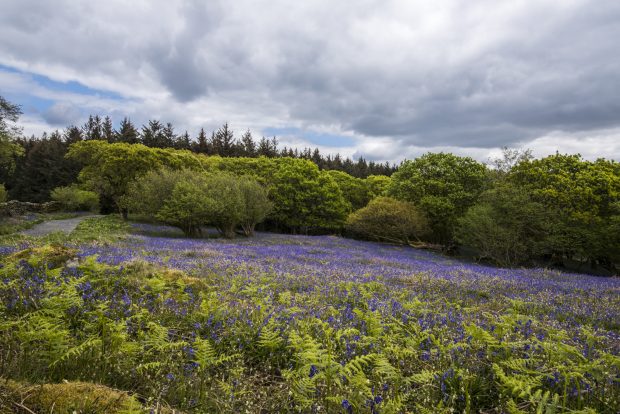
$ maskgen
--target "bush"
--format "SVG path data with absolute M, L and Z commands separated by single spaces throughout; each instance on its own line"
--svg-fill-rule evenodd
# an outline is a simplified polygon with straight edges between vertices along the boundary
M 365 180 L 354 177 L 342 171 L 328 170 L 325 172 L 331 176 L 340 188 L 345 199 L 350 205 L 352 210 L 356 210 L 366 206 L 371 197 Z
M 216 227 L 219 233 L 225 237 L 232 238 L 235 236 L 235 229 L 240 223 L 245 213 L 245 205 L 239 182 L 240 178 L 225 174 L 207 175 L 206 190 L 206 194 L 210 201 L 207 213 L 208 219 L 208 223 Z
M 252 236 L 256 224 L 264 220 L 273 207 L 268 198 L 267 192 L 257 181 L 249 177 L 237 177 L 226 173 L 208 174 L 194 171 L 162 169 L 157 171 L 151 171 L 129 184 L 127 192 L 120 204 L 129 210 L 180 228 L 188 236 L 193 237 L 201 235 L 200 227 L 211 224 L 225 237 L 233 238 L 237 227 L 241 226 L 245 235 Z
M 418 241 L 428 235 L 429 231 L 428 221 L 423 213 L 419 211 L 414 204 L 386 197 L 379 197 L 370 201 L 367 206 L 351 214 L 347 221 L 347 230 L 359 236 L 374 240 L 392 242 L 402 244 L 410 244 L 414 241 Z
M 204 225 L 208 222 L 213 211 L 215 202 L 207 193 L 206 180 L 204 176 L 198 176 L 192 180 L 188 177 L 184 177 L 176 183 L 169 197 L 164 202 L 160 210 L 156 213 L 155 217 L 163 222 L 180 228 L 186 236 L 193 237 L 200 235 L 200 227 Z
M 83 190 L 74 185 L 70 186 L 58 187 L 53 190 L 50 197 L 61 204 L 64 210 L 69 211 L 98 211 L 99 207 L 99 197 L 95 192 Z
M 176 184 L 183 179 L 191 180 L 191 178 L 201 174 L 193 171 L 185 170 L 175 170 L 163 168 L 156 170 L 152 170 L 129 183 L 126 194 L 122 198 L 120 202 L 121 207 L 131 212 L 143 214 L 152 218 L 162 209 L 166 200 L 171 197 Z
M 532 200 L 531 196 L 517 187 L 507 184 L 503 184 L 482 194 L 480 202 L 469 209 L 463 217 L 459 219 L 459 224 L 456 234 L 456 238 L 462 245 L 475 249 L 479 258 L 488 259 L 502 266 L 511 266 L 528 262 L 544 253 L 543 247 L 550 243 L 547 239 L 550 228 L 554 226 L 556 212 L 548 211 L 539 203 Z

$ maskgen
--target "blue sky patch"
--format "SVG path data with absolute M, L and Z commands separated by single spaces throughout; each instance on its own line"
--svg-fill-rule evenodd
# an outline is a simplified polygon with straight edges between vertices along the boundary
M 293 136 L 298 137 L 313 144 L 328 147 L 351 147 L 355 146 L 355 140 L 351 137 L 340 135 L 325 133 L 309 130 L 293 127 L 286 127 L 284 128 L 267 128 L 263 130 L 263 134 L 267 136 Z

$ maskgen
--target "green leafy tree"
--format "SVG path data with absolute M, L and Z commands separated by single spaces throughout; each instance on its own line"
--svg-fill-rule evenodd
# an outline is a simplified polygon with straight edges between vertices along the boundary
M 205 176 L 199 175 L 191 179 L 182 179 L 176 183 L 170 197 L 165 200 L 163 206 L 156 214 L 156 218 L 166 223 L 180 228 L 186 236 L 193 237 L 197 236 L 201 234 L 200 228 L 208 222 L 213 212 L 217 208 L 215 200 L 208 194 Z
M 367 204 L 371 197 L 365 180 L 354 177 L 344 172 L 334 170 L 325 171 L 332 177 L 340 189 L 345 199 L 351 206 L 351 210 L 357 210 L 363 207 Z
M 269 200 L 267 190 L 260 184 L 256 180 L 249 177 L 241 177 L 239 180 L 239 186 L 244 202 L 240 223 L 244 233 L 247 236 L 251 236 L 254 234 L 255 226 L 266 218 L 273 209 L 273 203 Z
M 20 115 L 22 114 L 20 106 L 11 103 L 0 95 L 0 167 L 12 171 L 15 166 L 15 159 L 22 156 L 24 152 L 22 147 L 13 141 L 21 134 L 21 128 L 14 124 L 18 121 Z
M 387 197 L 379 197 L 370 201 L 367 206 L 349 215 L 346 225 L 348 231 L 358 236 L 368 239 L 403 244 L 414 244 L 418 242 L 430 232 L 428 221 L 424 215 L 413 203 L 402 201 Z
M 476 201 L 479 195 L 484 189 L 487 178 L 487 170 L 485 166 L 468 157 L 461 157 L 447 153 L 428 153 L 412 161 L 406 161 L 402 163 L 397 172 L 392 175 L 392 181 L 388 190 L 389 195 L 398 199 L 412 202 L 424 211 L 428 218 L 433 232 L 432 239 L 444 245 L 450 246 L 454 241 L 453 236 L 457 221 Z
M 140 144 L 116 143 L 112 144 L 102 141 L 83 141 L 72 145 L 67 154 L 68 158 L 79 162 L 84 166 L 79 175 L 80 182 L 88 189 L 99 193 L 103 211 L 119 210 L 126 219 L 127 210 L 123 204 L 123 197 L 126 193 L 129 184 L 137 177 L 146 173 L 151 170 L 167 167 L 174 169 L 181 169 L 186 168 L 196 170 L 203 170 L 203 161 L 201 157 L 186 151 L 169 149 L 149 148 Z
M 245 201 L 240 186 L 239 178 L 226 174 L 208 175 L 206 182 L 206 191 L 207 197 L 211 200 L 208 206 L 208 222 L 216 227 L 220 234 L 227 238 L 233 238 L 235 235 L 235 229 L 241 222 L 245 214 Z
M 292 230 L 306 232 L 311 229 L 338 229 L 344 224 L 349 208 L 338 185 L 329 174 L 319 171 L 317 166 L 310 161 L 287 158 L 281 158 L 275 164 L 275 171 L 272 176 L 268 178 L 270 182 L 270 195 L 274 204 L 273 219 L 278 223 Z
M 456 237 L 459 243 L 466 247 L 475 249 L 479 258 L 488 259 L 502 266 L 511 266 L 527 263 L 545 254 L 549 230 L 557 220 L 554 211 L 546 209 L 542 204 L 533 200 L 530 194 L 519 187 L 506 182 L 502 183 L 481 195 L 479 203 L 471 207 L 459 221 Z
M 551 229 L 547 239 L 549 247 L 555 256 L 581 261 L 588 260 L 594 265 L 599 264 L 614 268 L 613 258 L 620 249 L 617 238 L 609 232 L 618 216 L 617 206 L 620 199 L 620 166 L 617 162 L 602 159 L 592 162 L 583 160 L 580 155 L 569 155 L 555 154 L 539 160 L 526 160 L 515 166 L 508 175 L 508 180 L 519 186 L 547 209 L 554 212 L 559 221 Z
M 383 175 L 370 175 L 364 180 L 368 189 L 369 194 L 370 198 L 374 198 L 386 195 L 389 187 L 392 180 L 391 177 Z
M 126 192 L 121 201 L 122 206 L 132 213 L 137 213 L 154 219 L 157 214 L 163 207 L 166 201 L 170 198 L 177 183 L 182 180 L 190 180 L 197 172 L 186 170 L 174 170 L 167 168 L 161 168 L 163 169 L 151 170 L 138 177 L 129 184 Z

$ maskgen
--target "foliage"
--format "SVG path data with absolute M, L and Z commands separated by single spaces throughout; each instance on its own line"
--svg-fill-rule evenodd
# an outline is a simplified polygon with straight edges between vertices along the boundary
M 191 180 L 197 173 L 186 170 L 174 170 L 167 168 L 153 169 L 138 177 L 129 183 L 126 193 L 121 199 L 121 206 L 131 212 L 135 212 L 143 214 L 149 217 L 154 217 L 163 207 L 166 200 L 170 198 L 174 189 L 176 184 L 183 179 Z
M 468 157 L 461 157 L 448 153 L 428 153 L 412 161 L 403 162 L 396 173 L 392 175 L 392 180 L 387 194 L 395 198 L 415 203 L 428 217 L 433 231 L 432 239 L 443 244 L 451 244 L 458 218 L 462 216 L 476 201 L 480 193 L 484 190 L 487 170 L 485 166 Z
M 7 200 L 7 193 L 4 184 L 0 184 L 0 202 L 6 202 Z
M 342 412 L 399 413 L 553 412 L 614 413 L 620 402 L 617 380 L 620 370 L 618 342 L 619 281 L 538 270 L 506 270 L 459 263 L 426 252 L 335 238 L 272 235 L 249 243 L 245 241 L 142 238 L 107 244 L 70 240 L 71 248 L 60 245 L 36 246 L 4 255 L 0 276 L 0 376 L 0 395 L 37 407 L 42 395 L 52 395 L 41 407 L 49 411 L 52 398 L 58 410 L 78 402 L 71 396 L 98 397 L 100 404 L 87 407 L 95 413 L 113 399 L 133 402 L 127 411 L 166 407 L 184 412 Z M 38 394 L 26 384 L 43 384 Z M 17 399 L 27 389 L 33 399 Z M 109 219 L 92 219 L 91 226 Z
M 460 244 L 476 249 L 479 257 L 491 260 L 502 266 L 512 266 L 530 262 L 546 253 L 546 238 L 555 221 L 555 212 L 547 210 L 542 204 L 532 200 L 531 196 L 520 188 L 508 183 L 502 183 L 482 194 L 479 203 L 471 207 L 459 221 L 456 237 Z
M 274 210 L 271 216 L 278 223 L 290 229 L 306 232 L 310 229 L 339 229 L 344 223 L 349 207 L 338 185 L 328 173 L 322 172 L 311 162 L 307 161 L 284 158 L 277 161 L 275 171 L 272 176 L 268 178 L 271 199 L 274 204 Z
M 368 190 L 370 198 L 374 198 L 382 196 L 386 196 L 391 182 L 391 177 L 383 175 L 369 175 L 365 180 Z
M 369 190 L 366 184 L 366 181 L 359 178 L 353 177 L 348 174 L 341 171 L 331 170 L 326 172 L 334 179 L 341 191 L 345 199 L 351 206 L 352 210 L 357 210 L 367 205 L 367 204 L 370 199 L 370 195 Z
M 620 241 L 616 233 L 618 219 L 620 198 L 620 163 L 601 159 L 593 162 L 583 160 L 579 155 L 566 155 L 556 154 L 537 160 L 527 160 L 516 165 L 509 173 L 508 180 L 532 196 L 533 200 L 540 203 L 555 216 L 554 225 L 547 236 L 547 246 L 554 255 L 571 259 L 596 261 L 613 268 L 613 262 L 618 260 L 618 253 L 620 249 Z
M 319 170 L 316 165 L 309 161 L 290 158 L 271 159 L 266 157 L 252 158 L 231 158 L 209 157 L 206 162 L 206 168 L 210 171 L 221 171 L 238 175 L 246 175 L 255 179 L 267 188 L 270 200 L 274 207 L 268 219 L 275 229 L 308 232 L 309 230 L 322 231 L 339 229 L 343 224 L 348 212 L 349 206 L 343 196 L 339 186 L 327 172 Z
M 206 178 L 203 176 L 189 177 L 187 175 L 175 183 L 171 193 L 163 202 L 162 206 L 157 212 L 155 217 L 164 222 L 180 228 L 187 236 L 193 237 L 199 235 L 201 226 L 205 225 L 210 218 L 210 214 L 216 209 L 216 202 L 213 198 L 209 196 Z
M 350 232 L 367 239 L 405 244 L 410 244 L 414 241 L 418 241 L 429 233 L 428 222 L 426 218 L 413 203 L 406 202 L 386 197 L 379 197 L 370 201 L 367 206 L 351 214 L 347 220 L 347 228 Z
M 188 151 L 180 151 L 169 149 L 149 148 L 143 145 L 120 143 L 109 144 L 103 141 L 92 140 L 79 142 L 72 144 L 66 157 L 80 162 L 84 166 L 79 175 L 80 182 L 87 188 L 98 193 L 102 204 L 109 200 L 114 208 L 120 210 L 126 217 L 126 211 L 123 206 L 123 198 L 131 181 L 150 170 L 166 167 L 177 169 L 190 168 L 200 170 L 202 166 L 200 157 L 193 154 Z
M 14 125 L 22 114 L 21 109 L 18 105 L 12 104 L 0 95 L 0 167 L 4 168 L 10 171 L 14 168 L 16 158 L 23 155 L 23 149 L 13 141 L 20 135 L 21 129 Z
M 45 136 L 39 140 L 24 143 L 26 154 L 18 163 L 11 184 L 10 191 L 12 198 L 24 201 L 41 202 L 49 201 L 52 189 L 58 187 L 74 184 L 80 169 L 80 164 L 74 160 L 65 159 L 68 145 L 62 141 L 60 135 L 55 133 L 50 136 Z
M 266 218 L 273 209 L 273 203 L 269 200 L 267 190 L 255 180 L 247 176 L 241 178 L 238 182 L 240 192 L 243 198 L 242 216 L 240 220 L 240 224 L 243 230 L 244 235 L 251 236 L 254 234 L 255 226 Z
M 129 210 L 180 228 L 186 235 L 194 237 L 201 234 L 201 227 L 211 223 L 225 237 L 234 237 L 237 226 L 241 226 L 246 236 L 252 236 L 257 223 L 262 222 L 271 210 L 272 205 L 268 198 L 266 190 L 255 180 L 247 176 L 239 177 L 224 173 L 207 174 L 189 170 L 162 169 L 150 171 L 129 184 L 127 192 L 122 198 L 121 205 Z
M 57 201 L 61 204 L 64 210 L 69 211 L 91 211 L 96 212 L 99 208 L 99 198 L 97 194 L 91 191 L 83 190 L 74 184 L 70 186 L 62 187 L 58 187 L 53 190 L 51 194 L 52 200 Z
M 206 177 L 205 194 L 209 201 L 205 205 L 208 219 L 208 223 L 214 225 L 223 237 L 232 238 L 235 236 L 235 229 L 249 212 L 245 211 L 246 201 L 243 193 L 240 187 L 240 181 L 237 177 L 226 174 L 213 174 Z

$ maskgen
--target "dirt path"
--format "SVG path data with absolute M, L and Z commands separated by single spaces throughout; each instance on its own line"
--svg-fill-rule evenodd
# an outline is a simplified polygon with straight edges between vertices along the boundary
M 36 225 L 29 229 L 24 230 L 20 233 L 22 234 L 35 237 L 44 236 L 51 233 L 61 231 L 61 232 L 70 233 L 77 227 L 80 222 L 87 218 L 94 217 L 103 217 L 96 215 L 85 215 L 69 219 L 55 220 L 47 221 Z

